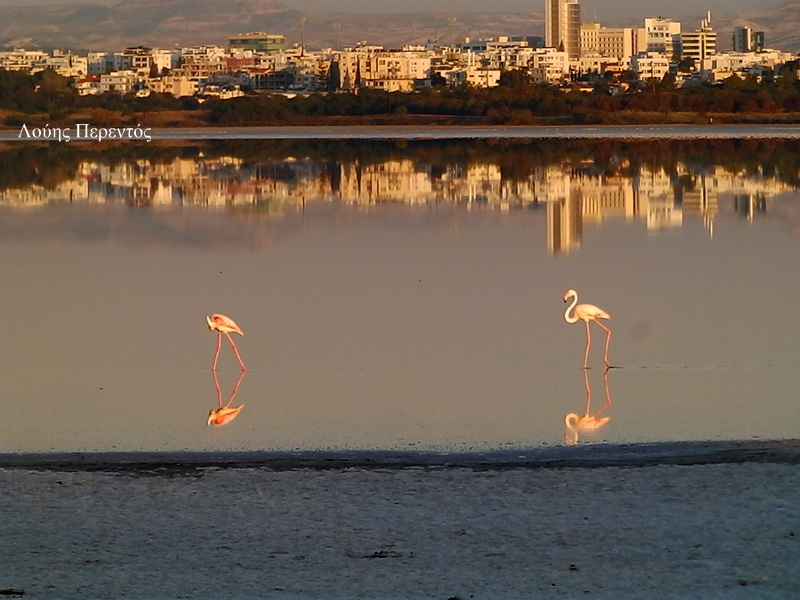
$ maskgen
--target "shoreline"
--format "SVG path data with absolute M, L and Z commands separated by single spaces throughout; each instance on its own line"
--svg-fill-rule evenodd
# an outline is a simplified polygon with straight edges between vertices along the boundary
M 460 469 L 496 471 L 516 469 L 592 469 L 614 467 L 636 468 L 669 465 L 686 466 L 751 463 L 800 465 L 800 439 L 783 440 L 745 440 L 642 443 L 636 444 L 606 444 L 457 452 L 377 450 L 233 451 L 220 452 L 206 451 L 163 452 L 143 451 L 130 452 L 0 453 L 0 469 L 69 472 L 106 472 L 139 474 L 184 475 L 198 473 L 208 469 L 256 469 L 280 472 L 296 470 L 328 471 L 351 470 Z
M 800 126 L 783 124 L 726 124 L 666 124 L 502 126 L 482 125 L 427 126 L 419 125 L 322 125 L 223 127 L 168 127 L 146 128 L 147 138 L 119 137 L 105 137 L 102 141 L 147 143 L 151 141 L 210 140 L 278 140 L 286 139 L 373 140 L 437 140 L 460 139 L 610 139 L 643 140 L 654 138 L 683 140 L 702 139 L 800 139 Z M 25 136 L 22 128 L 12 129 L 0 129 L 0 141 L 28 143 L 56 142 L 63 143 L 90 142 L 99 143 L 99 140 L 89 137 L 71 137 L 64 139 Z M 66 127 L 61 131 L 71 131 L 72 127 Z M 113 127 L 98 128 L 110 131 Z

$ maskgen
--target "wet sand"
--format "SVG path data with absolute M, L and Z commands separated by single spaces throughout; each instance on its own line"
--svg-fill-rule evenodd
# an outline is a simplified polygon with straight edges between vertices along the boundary
M 317 457 L 284 456 L 281 462 L 244 463 L 243 457 L 207 456 L 190 464 L 163 456 L 117 466 L 96 456 L 57 464 L 3 458 L 0 480 L 2 563 L 0 589 L 18 588 L 31 598 L 376 598 L 667 598 L 796 598 L 800 596 L 800 473 L 797 442 L 731 443 L 604 448 L 563 448 L 512 463 L 510 453 L 435 460 L 434 454 L 412 461 L 404 454 L 367 464 L 353 455 L 337 456 L 335 465 Z

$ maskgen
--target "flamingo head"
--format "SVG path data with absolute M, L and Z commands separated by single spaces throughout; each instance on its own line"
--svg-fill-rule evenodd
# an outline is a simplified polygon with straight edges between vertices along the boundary
M 577 296 L 577 292 L 575 290 L 571 289 L 565 293 L 563 297 L 563 301 L 566 303 L 570 297 Z

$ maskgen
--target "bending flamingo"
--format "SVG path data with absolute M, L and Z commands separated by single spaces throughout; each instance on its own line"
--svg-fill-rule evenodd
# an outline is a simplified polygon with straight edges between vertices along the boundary
M 210 410 L 207 419 L 206 426 L 210 425 L 219 426 L 224 425 L 235 419 L 244 406 L 242 405 L 231 407 L 232 402 L 236 396 L 240 385 L 245 374 L 245 370 L 242 370 L 228 400 L 227 404 L 223 406 L 221 392 L 216 372 L 212 370 L 212 374 L 214 382 L 218 404 L 218 408 Z
M 209 330 L 218 332 L 218 341 L 214 361 L 212 367 L 212 371 L 216 370 L 217 362 L 221 347 L 221 337 L 223 333 L 226 335 L 239 362 L 242 372 L 247 370 L 240 356 L 237 348 L 229 333 L 236 333 L 244 335 L 242 330 L 233 320 L 226 316 L 221 314 L 214 314 L 206 317 Z
M 577 305 L 578 298 L 576 290 L 569 289 L 565 294 L 563 298 L 565 303 L 572 295 L 573 301 L 565 312 L 564 317 L 567 323 L 575 323 L 579 320 L 583 320 L 586 325 L 586 331 L 587 337 L 584 364 L 584 368 L 587 368 L 589 350 L 591 343 L 591 337 L 589 325 L 591 320 L 607 332 L 604 356 L 604 362 L 607 367 L 611 366 L 607 357 L 610 338 L 611 334 L 611 330 L 596 319 L 610 319 L 609 314 L 596 306 L 589 304 L 581 304 Z M 569 314 L 574 309 L 573 317 Z

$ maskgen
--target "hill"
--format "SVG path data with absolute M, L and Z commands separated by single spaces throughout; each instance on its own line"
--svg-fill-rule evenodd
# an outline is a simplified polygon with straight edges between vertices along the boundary
M 119 50 L 125 47 L 141 45 L 165 48 L 205 44 L 224 45 L 230 35 L 250 31 L 262 31 L 285 34 L 288 43 L 303 43 L 310 49 L 353 46 L 360 41 L 392 47 L 436 40 L 445 43 L 465 37 L 477 38 L 504 35 L 544 35 L 542 12 L 518 13 L 458 13 L 453 21 L 448 14 L 424 13 L 369 14 L 313 13 L 306 15 L 287 8 L 277 0 L 163 0 L 123 0 L 111 7 L 89 4 L 73 6 L 0 7 L 0 48 L 22 47 L 49 50 L 54 48 Z M 779 8 L 738 15 L 713 15 L 713 26 L 718 32 L 718 50 L 723 51 L 730 47 L 729 38 L 734 25 L 745 25 L 766 33 L 767 46 L 793 52 L 800 52 L 800 0 L 790 0 Z M 699 12 L 696 18 L 682 20 L 683 29 L 692 31 L 698 27 L 704 14 Z M 603 22 L 608 26 L 640 26 L 641 20 Z

